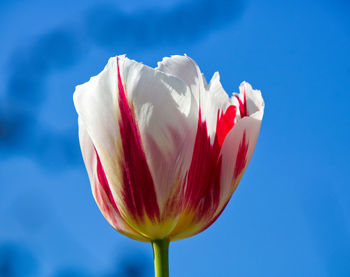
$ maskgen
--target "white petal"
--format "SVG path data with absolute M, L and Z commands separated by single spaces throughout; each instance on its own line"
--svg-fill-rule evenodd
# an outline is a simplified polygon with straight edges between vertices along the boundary
M 117 230 L 127 236 L 134 239 L 142 241 L 148 241 L 150 240 L 143 236 L 132 228 L 130 226 L 113 207 L 109 201 L 106 195 L 102 189 L 98 179 L 96 170 L 97 166 L 97 158 L 94 146 L 86 130 L 83 122 L 79 118 L 79 138 L 82 154 L 88 174 L 90 181 L 92 192 L 96 201 L 96 202 L 107 221 Z
M 192 155 L 197 123 L 196 102 L 185 83 L 177 78 L 128 59 L 123 56 L 118 56 L 121 79 L 128 99 L 130 108 L 134 111 L 141 136 L 143 147 L 155 186 L 158 205 L 161 211 L 170 195 L 182 181 L 190 164 Z M 139 229 L 129 217 L 124 201 L 121 196 L 123 191 L 123 179 L 120 165 L 123 157 L 119 127 L 120 114 L 118 100 L 118 77 L 117 58 L 111 58 L 103 71 L 87 83 L 77 87 L 74 96 L 74 102 L 81 121 L 82 121 L 99 155 L 115 200 L 122 215 L 134 228 Z
M 123 59 L 120 63 L 121 74 L 127 93 L 129 101 L 133 104 L 147 159 L 156 187 L 158 202 L 161 211 L 162 211 L 169 197 L 181 183 L 191 162 L 193 148 L 197 125 L 198 112 L 196 112 L 196 102 L 188 87 L 182 80 L 176 77 L 128 59 Z
M 221 152 L 222 158 L 221 187 L 221 191 L 220 204 L 218 208 L 218 212 L 223 208 L 230 198 L 232 194 L 236 188 L 245 170 L 249 163 L 255 148 L 259 133 L 262 119 L 263 111 L 260 110 L 254 114 L 250 117 L 245 117 L 237 122 L 235 126 L 232 129 L 227 135 L 223 144 Z M 246 155 L 246 161 L 245 166 L 239 176 L 235 176 L 236 165 L 239 149 L 243 141 L 244 132 L 245 133 L 246 141 L 248 147 Z M 256 118 L 255 115 L 259 115 L 262 118 Z
M 227 135 L 222 146 L 220 155 L 222 156 L 222 164 L 220 182 L 220 201 L 217 209 L 211 219 L 190 229 L 190 231 L 183 234 L 178 234 L 174 236 L 175 240 L 194 235 L 206 229 L 220 214 L 227 204 L 239 183 L 250 161 L 253 154 L 259 133 L 264 110 L 264 104 L 260 91 L 252 90 L 250 85 L 245 88 L 247 95 L 247 104 L 251 103 L 250 109 L 247 116 L 237 122 Z M 242 85 L 247 85 L 247 83 L 243 83 Z M 230 100 L 234 101 L 235 97 Z
M 260 90 L 254 90 L 250 84 L 246 82 L 242 82 L 239 88 L 240 92 L 240 93 L 239 97 L 243 98 L 242 97 L 244 93 L 246 94 L 247 108 L 247 112 L 248 116 L 253 116 L 256 118 L 262 119 L 264 108 L 264 101 L 262 97 L 261 92 Z
M 215 136 L 218 112 L 225 111 L 231 103 L 229 98 L 227 94 L 223 88 L 220 81 L 220 77 L 217 71 L 213 76 L 203 95 L 201 108 L 203 109 L 202 113 L 207 122 L 208 128 L 208 132 L 212 140 Z
M 107 176 L 112 189 L 115 194 L 119 194 L 121 181 L 121 174 L 119 166 L 119 161 L 121 160 L 120 145 L 120 138 L 118 120 L 118 102 L 116 64 L 115 58 L 111 58 L 103 71 L 96 76 L 92 77 L 88 82 L 76 87 L 73 99 L 80 120 L 84 125 L 89 136 L 92 141 L 94 146 L 99 154 L 101 161 L 106 172 L 113 172 Z

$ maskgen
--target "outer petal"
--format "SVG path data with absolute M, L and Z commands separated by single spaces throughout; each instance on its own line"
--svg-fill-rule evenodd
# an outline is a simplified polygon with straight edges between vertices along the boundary
M 90 181 L 93 195 L 100 210 L 111 226 L 117 230 L 121 233 L 133 239 L 146 242 L 150 240 L 132 228 L 122 217 L 116 205 L 112 195 L 110 193 L 109 186 L 104 176 L 99 176 L 99 173 L 103 175 L 103 172 L 98 172 L 102 169 L 98 167 L 100 162 L 98 157 L 94 146 L 88 134 L 82 121 L 79 119 L 79 137 L 81 148 L 82 154 L 86 167 Z
M 212 215 L 216 210 L 219 203 L 220 189 L 220 175 L 221 169 L 220 146 L 217 142 L 217 139 L 212 146 L 208 135 L 206 122 L 203 123 L 199 114 L 198 126 L 191 165 L 188 171 L 186 179 L 179 194 L 180 194 L 183 200 L 181 204 L 182 209 L 181 216 L 178 221 L 176 226 L 170 235 L 171 239 L 175 239 L 180 234 L 184 237 L 188 236 L 201 225 L 211 219 Z
M 253 90 L 250 84 L 243 82 L 240 86 L 240 93 L 238 96 L 242 99 L 246 98 L 247 116 L 237 121 L 236 125 L 232 129 L 227 135 L 221 149 L 222 165 L 220 192 L 220 203 L 214 216 L 212 219 L 199 233 L 211 225 L 223 211 L 239 183 L 248 165 L 253 154 L 259 133 L 264 111 L 264 103 L 260 90 Z M 232 102 L 237 103 L 234 95 L 231 100 Z M 245 93 L 247 97 L 243 97 Z
M 148 238 L 158 238 L 167 234 L 176 222 L 177 213 L 176 206 L 177 199 L 173 196 L 185 173 L 184 168 L 188 168 L 191 158 L 196 122 L 193 118 L 193 98 L 184 82 L 175 77 L 135 62 L 121 56 L 116 58 L 112 58 L 102 73 L 91 79 L 89 83 L 77 87 L 74 98 L 77 110 L 96 148 L 100 158 L 114 197 L 121 214 L 130 226 Z M 140 212 L 146 214 L 140 222 Z M 141 167 L 142 175 L 137 172 Z M 148 208 L 151 204 L 157 208 Z
M 253 91 L 248 83 L 242 83 L 245 87 L 247 95 L 247 103 L 250 103 L 248 107 L 248 115 L 237 122 L 227 135 L 222 145 L 220 154 L 221 164 L 221 171 L 220 175 L 217 179 L 219 182 L 219 186 L 218 190 L 220 194 L 219 201 L 216 207 L 216 211 L 205 216 L 199 221 L 189 224 L 186 228 L 178 229 L 178 232 L 173 232 L 171 239 L 176 240 L 191 236 L 203 231 L 207 228 L 214 222 L 224 209 L 236 188 L 252 156 L 255 147 L 259 132 L 264 108 L 264 104 L 261 96 L 260 91 Z M 242 89 L 240 93 L 244 93 Z M 235 99 L 231 99 L 232 103 Z
M 148 67 L 130 60 L 125 59 L 120 62 L 121 73 L 129 99 L 134 109 L 148 162 L 155 184 L 161 214 L 160 223 L 156 228 L 159 234 L 154 234 L 160 236 L 166 236 L 173 228 L 176 223 L 179 212 L 179 201 L 181 201 L 177 192 L 185 177 L 186 171 L 189 167 L 191 160 L 196 129 L 196 103 L 190 91 L 184 82 L 176 77 Z
M 122 160 L 121 143 L 117 113 L 119 109 L 118 102 L 116 64 L 111 58 L 102 72 L 96 76 L 91 78 L 87 83 L 77 86 L 73 97 L 75 106 L 78 113 L 80 122 L 83 123 L 87 133 L 100 157 L 104 169 L 107 173 L 107 178 L 118 207 L 122 202 L 119 196 L 122 189 L 122 176 L 120 162 Z
M 132 107 L 129 105 L 121 79 L 117 62 L 117 58 L 112 58 L 104 69 L 98 76 L 94 77 L 87 83 L 77 87 L 74 96 L 74 101 L 79 117 L 84 124 L 85 128 L 95 147 L 103 174 L 109 189 L 108 197 L 115 200 L 116 206 L 124 220 L 138 232 L 149 238 L 151 236 L 148 229 L 144 227 L 147 221 L 159 221 L 159 210 L 152 177 L 149 170 Z
M 220 214 L 227 204 L 233 193 L 237 187 L 248 165 L 253 154 L 259 133 L 261 124 L 261 120 L 253 117 L 245 117 L 237 122 L 237 123 L 229 133 L 226 138 L 221 151 L 223 167 L 222 165 L 220 192 L 221 190 L 220 202 L 214 218 Z

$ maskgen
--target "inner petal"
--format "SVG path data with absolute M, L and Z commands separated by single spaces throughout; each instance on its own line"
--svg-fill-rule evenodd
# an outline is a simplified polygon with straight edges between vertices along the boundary
M 247 108 L 247 104 L 246 95 L 245 89 L 244 88 L 243 95 L 243 102 L 238 95 L 235 95 L 238 101 L 239 105 L 239 109 L 241 118 L 243 118 L 247 116 L 248 116 Z
M 227 108 L 225 112 L 221 111 L 221 115 L 220 113 L 219 115 L 220 111 L 218 111 L 217 124 L 216 135 L 219 145 L 222 146 L 226 136 L 228 133 L 233 127 L 235 123 L 237 109 L 236 106 L 232 105 Z

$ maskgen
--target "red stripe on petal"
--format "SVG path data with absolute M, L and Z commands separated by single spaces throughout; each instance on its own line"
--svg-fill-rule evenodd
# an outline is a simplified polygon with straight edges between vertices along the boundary
M 118 224 L 116 220 L 112 210 L 111 211 L 110 206 L 113 208 L 114 212 L 120 215 L 119 209 L 117 207 L 111 190 L 104 170 L 100 160 L 100 158 L 96 150 L 95 148 L 95 150 L 97 163 L 96 170 L 97 178 L 97 182 L 95 182 L 95 189 L 94 187 L 96 200 L 97 201 L 102 212 L 115 228 L 118 228 Z M 107 198 L 106 200 L 101 191 L 101 187 L 105 194 Z M 107 200 L 108 202 L 105 201 Z
M 113 195 L 109 185 L 108 182 L 106 175 L 101 163 L 100 158 L 96 150 L 95 148 L 95 150 L 97 161 L 97 165 L 96 169 L 98 180 L 100 184 L 105 192 L 108 198 L 108 199 L 113 207 L 113 208 L 119 212 L 117 207 L 115 203 Z
M 229 201 L 229 198 L 227 201 L 216 216 L 213 217 L 204 227 L 199 230 L 194 234 L 192 235 L 195 235 L 204 231 L 212 225 L 218 218 L 222 213 L 226 207 Z
M 245 167 L 247 163 L 247 159 L 246 158 L 249 145 L 247 142 L 246 137 L 246 133 L 244 130 L 243 137 L 239 146 L 239 147 L 236 160 L 234 174 L 234 179 L 235 179 L 241 174 Z M 205 226 L 196 233 L 197 234 L 205 230 L 213 224 L 222 213 L 227 205 L 231 197 L 231 196 L 227 198 L 227 200 L 221 209 L 217 214 L 217 215 L 212 218 Z
M 238 101 L 239 105 L 239 107 L 241 118 L 245 117 L 249 114 L 247 114 L 246 95 L 245 90 L 244 88 L 243 95 L 243 103 L 242 101 L 239 97 L 238 95 L 235 95 Z
M 99 208 L 102 213 L 107 220 L 115 229 L 119 229 L 119 225 L 116 219 L 115 214 L 115 210 L 109 206 L 111 205 L 111 204 L 109 200 L 106 199 L 106 194 L 101 186 L 98 181 L 95 181 L 95 183 L 93 186 L 94 195 Z
M 247 154 L 249 145 L 246 139 L 246 132 L 244 131 L 242 140 L 241 140 L 238 151 L 236 160 L 234 174 L 234 178 L 237 178 L 241 173 L 244 169 L 247 163 Z
M 216 136 L 218 140 L 219 145 L 222 146 L 223 143 L 225 138 L 228 133 L 233 127 L 235 123 L 236 114 L 237 110 L 236 106 L 232 105 L 226 109 L 225 113 L 222 111 L 220 115 L 218 110 L 217 122 L 216 131 Z
M 191 164 L 187 176 L 187 182 L 185 187 L 184 198 L 186 202 L 185 206 L 190 208 L 192 210 L 196 211 L 196 219 L 199 220 L 204 217 L 210 216 L 217 208 L 219 203 L 220 191 L 221 156 L 219 157 L 221 147 L 216 140 L 212 146 L 207 130 L 207 124 L 201 120 L 201 112 L 199 108 L 199 114 L 197 131 Z
M 135 118 L 134 114 L 129 105 L 124 87 L 122 83 L 119 66 L 119 61 L 117 57 L 118 84 L 119 98 L 118 102 L 119 106 L 120 114 L 119 126 L 123 150 L 122 170 L 123 182 L 123 194 L 124 200 L 129 211 L 137 219 L 142 220 L 146 213 L 150 219 L 159 219 L 160 214 L 153 179 L 151 175 L 143 148 L 140 133 Z

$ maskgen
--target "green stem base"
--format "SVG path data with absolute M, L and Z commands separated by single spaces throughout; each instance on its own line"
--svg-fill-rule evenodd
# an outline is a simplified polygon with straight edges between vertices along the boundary
M 166 239 L 153 240 L 152 243 L 154 258 L 155 277 L 169 277 L 168 253 L 169 247 L 169 243 L 170 243 L 169 239 L 165 238 Z

